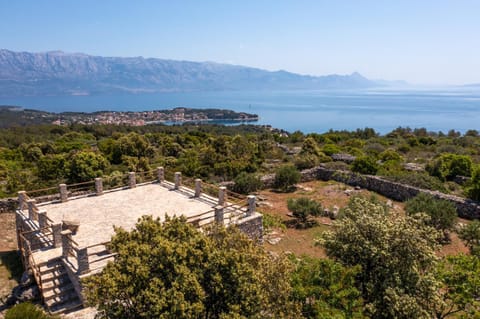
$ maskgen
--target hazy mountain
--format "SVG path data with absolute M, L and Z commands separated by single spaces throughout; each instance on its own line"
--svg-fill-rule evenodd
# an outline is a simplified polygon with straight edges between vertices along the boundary
M 282 71 L 272 72 L 248 67 L 208 62 L 197 62 L 166 60 L 153 58 L 133 57 L 128 58 L 91 56 L 84 54 L 73 54 L 56 51 L 42 53 L 14 52 L 7 50 L 0 50 L 0 96 L 63 95 L 100 94 L 212 90 L 291 89 L 350 89 L 386 86 L 379 81 L 372 81 L 357 73 L 349 75 L 308 76 Z

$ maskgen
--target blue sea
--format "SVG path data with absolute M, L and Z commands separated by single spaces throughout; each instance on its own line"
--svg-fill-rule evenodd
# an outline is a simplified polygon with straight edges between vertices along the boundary
M 298 130 L 305 132 L 324 132 L 330 129 L 339 130 L 354 130 L 358 128 L 370 127 L 383 134 L 389 132 L 399 126 L 415 128 L 425 127 L 430 131 L 446 131 L 453 129 L 463 132 L 469 129 L 480 130 L 480 87 L 464 87 L 462 88 L 432 89 L 386 89 L 343 91 L 231 91 L 143 94 L 133 95 L 73 96 L 24 97 L 0 98 L 0 105 L 15 105 L 33 109 L 55 112 L 73 111 L 80 112 L 89 112 L 105 110 L 122 111 L 136 111 L 166 109 L 177 107 L 202 108 L 222 108 L 258 114 L 261 119 L 255 124 L 266 124 L 292 132 Z

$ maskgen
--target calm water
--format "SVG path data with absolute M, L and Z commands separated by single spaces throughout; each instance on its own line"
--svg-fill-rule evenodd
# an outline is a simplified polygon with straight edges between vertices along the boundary
M 254 113 L 260 116 L 259 124 L 267 124 L 290 131 L 300 130 L 304 132 L 322 132 L 332 129 L 342 129 L 353 130 L 357 128 L 371 127 L 382 133 L 386 133 L 399 126 L 424 127 L 432 131 L 447 131 L 452 128 L 463 132 L 469 129 L 480 129 L 480 88 L 465 88 L 461 89 L 415 90 L 375 90 L 353 91 L 284 91 L 278 92 L 256 91 L 171 93 L 157 94 L 102 96 L 31 97 L 13 98 L 0 98 L 0 105 L 15 105 L 52 112 L 75 111 L 89 112 L 102 110 L 133 111 L 165 109 L 176 107 L 205 108 L 223 108 Z

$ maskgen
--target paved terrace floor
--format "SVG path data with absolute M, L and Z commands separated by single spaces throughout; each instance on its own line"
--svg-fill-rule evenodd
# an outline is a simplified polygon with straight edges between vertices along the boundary
M 212 210 L 216 203 L 195 198 L 184 192 L 172 190 L 160 184 L 149 184 L 132 188 L 106 193 L 100 196 L 93 196 L 75 199 L 62 203 L 54 203 L 43 205 L 39 208 L 46 210 L 47 216 L 57 224 L 65 220 L 72 220 L 80 222 L 79 229 L 72 238 L 82 247 L 109 241 L 114 232 L 113 226 L 121 227 L 127 230 L 131 230 L 142 215 L 150 215 L 164 219 L 165 214 L 178 216 L 183 215 L 187 217 Z

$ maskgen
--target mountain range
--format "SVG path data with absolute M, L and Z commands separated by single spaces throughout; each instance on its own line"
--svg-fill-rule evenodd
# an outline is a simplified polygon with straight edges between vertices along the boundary
M 313 76 L 297 74 L 281 70 L 272 72 L 256 68 L 210 62 L 196 62 L 137 57 L 105 57 L 76 53 L 65 53 L 61 51 L 53 51 L 41 53 L 19 52 L 0 50 L 0 96 L 36 96 L 59 95 L 84 95 L 130 93 L 145 93 L 214 90 L 285 90 L 308 89 L 353 89 L 388 86 L 388 82 L 370 80 L 355 72 L 349 75 L 339 75 Z

